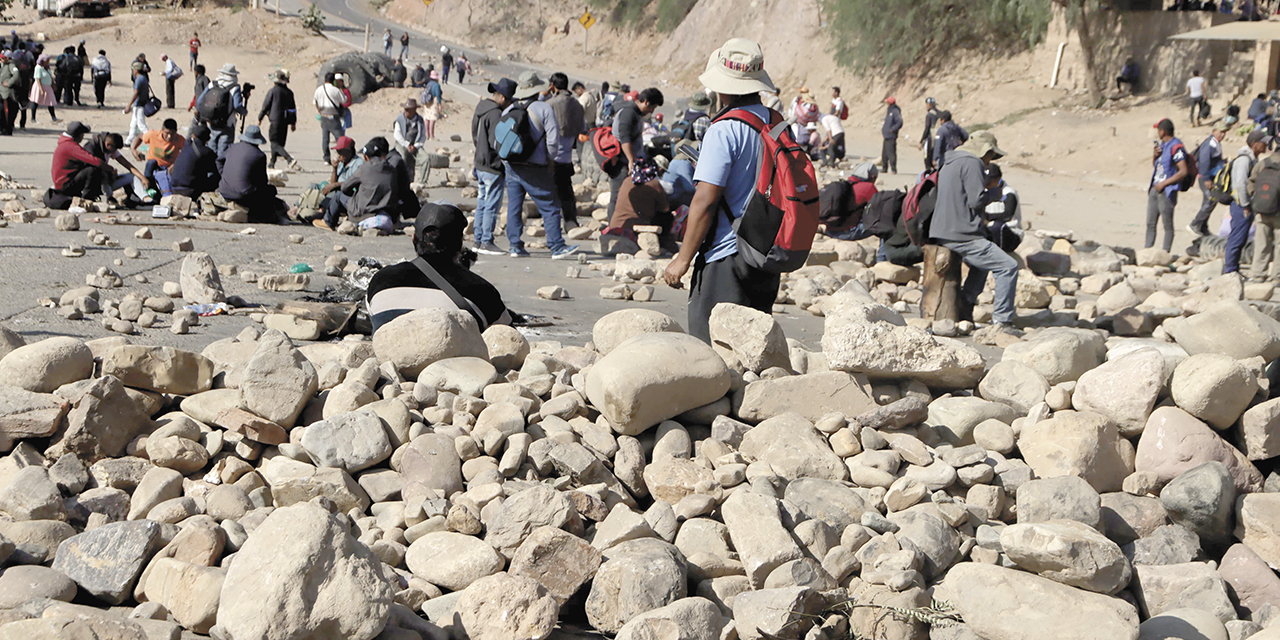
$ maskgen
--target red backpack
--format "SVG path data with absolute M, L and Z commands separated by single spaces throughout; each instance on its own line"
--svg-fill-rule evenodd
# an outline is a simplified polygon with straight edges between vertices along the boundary
M 927 173 L 907 192 L 902 205 L 902 214 L 905 229 L 912 243 L 919 248 L 928 243 L 929 226 L 936 201 L 936 195 L 938 171 Z
M 620 167 L 625 168 L 626 158 L 623 153 L 621 144 L 614 135 L 610 126 L 603 126 L 592 129 L 589 133 L 595 153 L 602 169 L 608 174 L 612 176 Z
M 773 273 L 783 273 L 798 270 L 807 260 L 819 223 L 819 191 L 815 171 L 806 152 L 794 142 L 788 124 L 778 112 L 770 110 L 770 121 L 767 125 L 756 115 L 745 109 L 733 109 L 719 116 L 715 121 L 736 120 L 746 124 L 760 133 L 764 147 L 757 167 L 756 188 L 740 217 L 736 219 L 722 202 L 727 214 L 733 222 L 737 237 L 737 248 L 749 266 Z

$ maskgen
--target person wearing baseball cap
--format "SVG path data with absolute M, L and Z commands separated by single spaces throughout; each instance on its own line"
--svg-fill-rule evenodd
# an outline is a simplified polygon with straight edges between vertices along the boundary
M 1175 128 L 1172 121 L 1166 118 L 1153 125 L 1158 137 L 1154 144 L 1152 177 L 1149 185 L 1145 243 L 1143 248 L 1150 248 L 1155 245 L 1158 224 L 1162 223 L 1164 228 L 1163 251 L 1172 251 L 1173 239 L 1173 216 L 1181 181 L 1189 171 L 1188 153 L 1181 140 L 1175 137 Z
M 169 171 L 171 190 L 175 194 L 187 196 L 196 201 L 202 194 L 215 191 L 220 183 L 220 176 L 217 166 L 216 152 L 208 146 L 211 135 L 210 127 L 197 123 L 191 126 L 186 143 Z
M 1242 253 L 1255 217 L 1252 205 L 1252 191 L 1249 184 L 1250 175 L 1261 154 L 1267 150 L 1273 139 L 1264 129 L 1255 129 L 1248 134 L 1245 143 L 1230 164 L 1231 190 L 1232 201 L 1230 205 L 1230 231 L 1228 236 L 1224 258 L 1223 274 L 1235 273 L 1239 271 Z M 1251 273 L 1261 279 L 1265 274 L 1266 264 L 1258 265 L 1261 260 L 1254 259 Z M 1260 245 L 1271 243 L 1258 240 L 1255 244 L 1254 258 L 1260 258 L 1264 250 Z
M 486 255 L 501 255 L 505 253 L 494 242 L 494 234 L 505 187 L 505 169 L 497 151 L 495 140 L 495 130 L 504 108 L 512 102 L 516 86 L 516 82 L 508 78 L 502 78 L 496 83 L 491 82 L 486 86 L 490 96 L 479 101 L 474 114 L 471 128 L 475 152 L 473 162 L 478 184 L 478 189 L 474 228 L 474 251 Z
M 929 229 L 929 237 L 937 244 L 957 253 L 970 269 L 957 301 L 961 320 L 972 320 L 973 309 L 985 286 L 987 273 L 994 274 L 995 292 L 992 315 L 996 331 L 1018 336 L 1022 333 L 1013 327 L 1018 264 L 1016 259 L 1001 249 L 987 237 L 984 210 L 995 194 L 988 193 L 987 166 L 1005 154 L 991 131 L 981 131 L 973 133 L 966 143 L 947 154 L 938 175 L 937 202 Z
M 338 155 L 331 164 L 331 171 L 327 181 L 320 189 L 319 215 L 307 217 L 314 226 L 332 231 L 336 226 L 331 227 L 325 220 L 338 220 L 345 214 L 350 197 L 340 191 L 342 184 L 353 177 L 364 161 L 357 153 L 355 144 L 353 139 L 345 135 L 338 137 L 332 149 Z
M 533 70 L 522 72 L 517 81 L 512 103 L 506 107 L 503 113 L 504 118 L 518 108 L 525 110 L 528 127 L 528 138 L 521 137 L 523 144 L 533 146 L 532 152 L 518 162 L 503 160 L 507 197 L 507 236 L 509 244 L 509 255 L 514 258 L 529 257 L 522 238 L 524 229 L 523 205 L 526 194 L 534 202 L 544 222 L 547 244 L 552 259 L 568 258 L 579 250 L 579 245 L 567 245 L 562 235 L 560 206 L 556 192 L 552 163 L 559 149 L 560 139 L 559 129 L 552 107 L 539 99 L 550 92 L 551 86 Z M 495 134 L 496 145 L 500 150 L 504 141 Z
M 883 101 L 887 104 L 886 114 L 882 127 L 883 142 L 881 160 L 881 172 L 897 173 L 897 143 L 899 132 L 903 125 L 903 120 L 900 107 L 896 104 L 896 97 L 890 96 Z
M 415 255 L 414 259 L 381 269 L 372 277 L 366 290 L 366 300 L 375 332 L 388 322 L 404 314 L 421 309 L 431 308 L 465 312 L 473 317 L 481 331 L 494 324 L 511 324 L 512 318 L 496 288 L 482 277 L 469 270 L 478 256 L 464 246 L 467 218 L 457 206 L 446 202 L 425 203 L 416 216 L 412 240 Z
M 709 343 L 709 317 L 716 304 L 725 302 L 748 306 L 770 315 L 780 286 L 780 276 L 748 265 L 739 253 L 732 219 L 742 215 L 755 189 L 757 166 L 762 149 L 758 131 L 741 120 L 725 119 L 712 123 L 705 132 L 693 178 L 696 188 L 687 217 L 683 241 L 679 252 L 663 273 L 663 279 L 670 287 L 681 288 L 684 275 L 692 270 L 687 326 L 691 335 Z M 761 105 L 761 92 L 775 92 L 774 84 L 766 70 L 764 55 L 759 43 L 734 37 L 709 55 L 704 73 L 698 78 L 703 86 L 717 94 L 719 103 L 731 111 L 744 112 L 766 123 L 780 123 L 782 115 Z M 728 208 L 727 214 L 721 214 L 721 202 Z
M 348 220 L 362 229 L 377 229 L 382 236 L 394 230 L 395 221 L 399 218 L 402 195 L 407 186 L 402 184 L 403 176 L 388 159 L 389 143 L 384 137 L 378 136 L 369 140 L 360 151 L 364 161 L 351 178 L 341 183 L 341 193 L 349 198 L 345 207 Z M 338 217 L 327 210 L 323 226 L 335 230 L 339 223 Z

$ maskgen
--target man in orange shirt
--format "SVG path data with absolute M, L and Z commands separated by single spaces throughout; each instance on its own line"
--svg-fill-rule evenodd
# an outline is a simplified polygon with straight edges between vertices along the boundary
M 145 159 L 144 174 L 150 188 L 157 188 L 154 172 L 158 169 L 168 170 L 172 165 L 185 145 L 185 140 L 178 132 L 177 121 L 171 118 L 164 120 L 161 130 L 150 130 L 135 139 L 131 145 L 131 149 L 135 159 L 141 162 Z M 147 144 L 147 150 L 145 158 L 140 151 L 141 144 Z

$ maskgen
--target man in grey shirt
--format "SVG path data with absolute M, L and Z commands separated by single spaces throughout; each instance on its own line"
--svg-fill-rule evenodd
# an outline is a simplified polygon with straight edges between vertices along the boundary
M 524 162 L 503 161 L 507 202 L 507 235 L 509 243 L 509 255 L 514 258 L 529 257 L 522 238 L 524 229 L 523 205 L 526 194 L 535 203 L 544 222 L 547 243 L 552 259 L 565 259 L 577 252 L 579 245 L 566 245 L 561 232 L 560 205 L 555 189 L 553 163 L 560 149 L 560 133 L 552 107 L 539 100 L 550 92 L 551 86 L 531 70 L 520 74 L 514 94 L 514 101 L 504 109 L 504 116 L 517 108 L 526 110 L 529 132 L 536 146 Z M 497 131 L 502 131 L 502 121 L 500 117 Z
M 1239 272 L 1242 253 L 1254 221 L 1249 178 L 1260 153 L 1264 153 L 1273 139 L 1262 129 L 1255 129 L 1246 137 L 1246 143 L 1231 162 L 1231 191 L 1230 218 L 1231 222 L 1224 259 L 1224 274 Z
M 995 278 L 993 320 L 1000 331 L 1018 334 L 1013 326 L 1018 262 L 987 238 L 983 210 L 988 202 L 985 168 L 988 164 L 1005 155 L 991 132 L 981 131 L 971 135 L 968 142 L 947 154 L 939 173 L 936 205 L 930 224 L 929 237 L 940 245 L 957 253 L 971 269 L 962 287 L 960 299 L 961 319 L 971 319 L 972 309 L 983 290 L 988 272 L 993 273 Z
M 647 88 L 639 93 L 634 102 L 624 102 L 619 106 L 615 104 L 616 114 L 613 119 L 612 132 L 619 142 L 627 162 L 626 169 L 615 176 L 610 176 L 611 197 L 607 213 L 612 218 L 619 191 L 626 178 L 634 169 L 637 161 L 646 157 L 643 140 L 644 118 L 652 113 L 664 104 L 664 97 L 660 90 L 653 88 Z

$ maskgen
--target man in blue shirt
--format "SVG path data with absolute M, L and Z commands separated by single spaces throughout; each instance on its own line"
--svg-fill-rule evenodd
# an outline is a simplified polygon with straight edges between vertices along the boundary
M 780 286 L 780 276 L 749 266 L 739 254 L 733 220 L 742 215 L 756 187 L 758 159 L 764 147 L 760 134 L 744 122 L 726 119 L 712 124 L 705 133 L 694 178 L 696 189 L 689 209 L 682 247 L 664 273 L 664 282 L 679 289 L 683 276 L 693 267 L 688 314 L 688 328 L 691 335 L 710 343 L 709 317 L 716 304 L 724 302 L 748 306 L 770 314 Z M 736 37 L 727 42 L 709 58 L 705 72 L 698 78 L 702 84 L 719 95 L 720 102 L 730 109 L 743 109 L 769 123 L 772 112 L 761 104 L 760 91 L 775 91 L 772 81 L 764 69 L 764 56 L 758 43 Z
M 1173 215 L 1180 182 L 1188 173 L 1187 153 L 1181 141 L 1174 136 L 1174 126 L 1171 120 L 1166 118 L 1157 123 L 1154 127 L 1158 132 L 1159 139 L 1155 142 L 1153 154 L 1153 175 L 1150 183 L 1147 216 L 1147 224 L 1144 248 L 1151 248 L 1155 243 L 1158 223 L 1162 223 L 1165 232 L 1162 247 L 1165 252 L 1172 251 L 1173 239 Z
M 1197 180 L 1203 195 L 1202 206 L 1187 229 L 1193 233 L 1201 236 L 1210 235 L 1208 224 L 1209 219 L 1217 203 L 1210 195 L 1213 179 L 1218 170 L 1224 164 L 1221 142 L 1226 133 L 1226 124 L 1219 123 L 1214 125 L 1211 135 L 1203 141 L 1197 150 L 1196 156 L 1197 166 L 1199 173 Z

